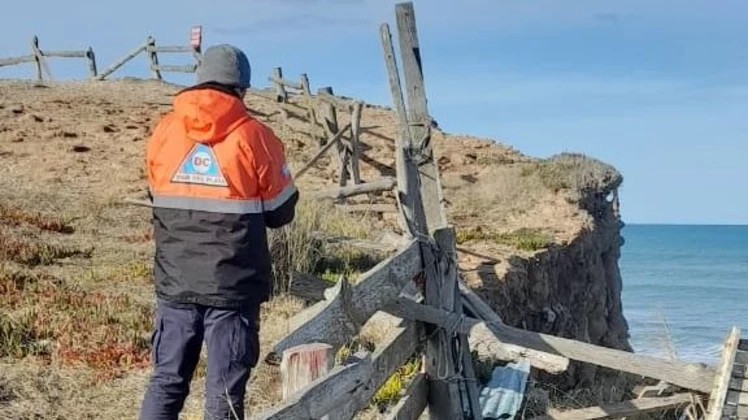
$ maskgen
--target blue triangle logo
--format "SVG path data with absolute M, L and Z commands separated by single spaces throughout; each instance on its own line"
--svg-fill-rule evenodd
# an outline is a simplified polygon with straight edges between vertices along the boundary
M 196 144 L 191 151 L 187 155 L 174 176 L 172 182 L 224 187 L 229 186 L 221 170 L 213 150 L 210 146 L 203 144 Z

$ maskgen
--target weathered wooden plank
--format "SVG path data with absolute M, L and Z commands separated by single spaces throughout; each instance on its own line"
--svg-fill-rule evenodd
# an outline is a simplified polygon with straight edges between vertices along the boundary
M 531 420 L 593 420 L 619 418 L 623 416 L 643 414 L 661 411 L 675 408 L 679 406 L 690 404 L 696 397 L 688 393 L 684 393 L 667 397 L 653 398 L 644 398 L 617 403 L 607 404 L 595 407 L 564 411 L 559 411 L 555 410 L 546 416 L 536 417 Z
M 353 418 L 357 412 L 369 405 L 373 397 L 379 389 L 397 369 L 401 366 L 413 355 L 417 348 L 423 333 L 422 327 L 416 323 L 409 321 L 403 321 L 393 316 L 393 320 L 403 322 L 400 326 L 393 330 L 382 343 L 377 345 L 377 349 L 372 357 L 372 373 L 368 381 L 353 394 L 349 397 L 348 401 L 330 413 L 330 420 L 348 420 Z
M 85 50 L 75 51 L 63 51 L 65 50 L 57 51 L 48 51 L 42 50 L 44 51 L 40 51 L 42 55 L 47 57 L 70 58 L 86 58 L 87 53 Z
M 413 319 L 455 330 L 461 333 L 469 335 L 470 347 L 477 352 L 480 357 L 505 361 L 517 361 L 523 358 L 528 359 L 532 366 L 553 374 L 563 373 L 568 368 L 569 360 L 558 355 L 535 351 L 527 348 L 505 343 L 497 337 L 489 324 L 473 318 L 462 317 L 457 314 L 431 308 L 408 300 L 400 298 L 385 307 L 385 311 L 389 312 L 394 315 L 408 319 Z
M 306 387 L 278 406 L 268 410 L 254 418 L 258 420 L 308 420 L 317 419 L 327 414 L 349 398 L 349 396 L 366 383 L 372 372 L 372 364 L 371 355 L 367 354 L 347 366 L 335 368 L 330 374 L 311 383 Z
M 748 392 L 748 381 L 744 378 L 739 378 L 731 377 L 729 381 L 729 390 L 743 391 Z
M 119 60 L 114 63 L 99 74 L 96 78 L 96 80 L 103 80 L 135 57 L 142 52 L 146 50 L 150 42 L 151 38 L 149 38 L 146 42 L 130 51 L 123 57 Z
M 361 326 L 376 312 L 399 295 L 400 292 L 422 268 L 418 243 L 414 241 L 403 249 L 362 275 L 357 284 L 352 287 L 345 281 L 340 281 L 327 300 L 323 301 L 300 313 L 291 320 L 290 324 L 299 326 L 275 345 L 266 360 L 271 363 L 286 349 L 297 345 L 316 342 L 329 344 L 336 348 L 346 343 L 359 331 Z
M 284 87 L 292 88 L 298 90 L 302 90 L 303 86 L 301 82 L 296 82 L 274 75 L 269 77 L 269 81 L 274 82 L 272 83 L 278 84 Z
M 147 50 L 150 53 L 192 53 L 195 49 L 189 45 L 183 46 L 179 45 L 169 46 L 157 46 L 149 46 Z
M 396 196 L 402 214 L 399 220 L 402 229 L 414 236 L 420 231 L 426 231 L 425 227 L 419 229 L 419 219 L 425 219 L 420 200 L 415 200 L 419 193 L 417 182 L 418 173 L 416 167 L 409 162 L 408 155 L 411 143 L 409 125 L 402 92 L 402 88 L 392 41 L 392 36 L 388 24 L 381 24 L 380 32 L 386 66 L 387 68 L 392 99 L 399 118 L 400 133 L 396 139 L 395 155 L 398 192 Z
M 333 368 L 335 360 L 335 354 L 332 346 L 322 343 L 312 343 L 294 347 L 284 351 L 280 367 L 282 382 L 282 390 L 283 400 L 287 399 L 314 381 L 324 376 Z
M 740 337 L 740 330 L 737 326 L 733 326 L 725 340 L 721 359 L 714 376 L 708 383 L 711 387 L 703 392 L 711 392 L 708 405 L 708 412 L 705 420 L 717 420 L 721 418 L 723 409 L 728 392 L 730 379 Z
M 35 55 L 28 55 L 26 56 L 4 58 L 0 59 L 0 67 L 5 66 L 17 65 L 18 64 L 33 62 L 35 61 Z
M 642 376 L 661 380 L 686 389 L 709 393 L 715 375 L 713 370 L 701 365 L 661 359 L 649 356 L 645 356 L 559 337 L 529 331 L 504 325 L 490 325 L 490 332 L 502 343 L 508 343 L 546 353 Z M 473 329 L 484 323 L 476 319 L 415 303 L 406 299 L 397 299 L 391 304 L 385 307 L 385 311 L 402 318 L 418 320 L 450 328 L 457 326 L 457 330 L 472 334 Z
M 432 232 L 446 225 L 445 212 L 443 206 L 443 196 L 438 169 L 431 143 L 431 118 L 429 114 L 422 68 L 421 50 L 417 33 L 415 14 L 412 2 L 396 4 L 396 12 L 400 49 L 405 79 L 405 89 L 408 106 L 408 118 L 413 146 L 420 156 L 421 162 L 418 166 L 420 177 L 420 187 L 428 232 Z
M 408 388 L 405 394 L 395 406 L 391 408 L 385 418 L 387 420 L 417 420 L 426 408 L 428 400 L 428 386 L 425 375 L 421 373 L 415 376 Z
M 308 192 L 307 195 L 312 198 L 324 198 L 337 200 L 363 194 L 383 192 L 392 190 L 396 184 L 396 179 L 389 177 L 385 177 L 380 179 L 365 183 L 343 187 L 336 187 L 327 189 Z
M 363 106 L 362 102 L 358 101 L 353 106 L 351 116 L 351 158 L 350 156 L 351 173 L 354 184 L 361 184 L 361 177 L 359 164 L 360 158 L 360 144 L 361 122 Z
M 193 73 L 197 70 L 197 65 L 193 64 L 189 65 L 160 65 L 152 66 L 152 69 L 162 72 L 170 72 L 189 73 Z
M 161 69 L 158 58 L 157 52 L 155 50 L 156 46 L 155 43 L 155 39 L 149 37 L 149 42 L 145 52 L 147 52 L 151 62 L 151 66 L 150 66 L 152 77 L 155 79 L 162 80 Z
M 91 46 L 89 47 L 86 52 L 86 56 L 88 63 L 89 70 L 89 74 L 91 78 L 95 78 L 97 75 L 97 64 L 94 51 Z
M 313 167 L 316 162 L 320 158 L 335 145 L 338 144 L 344 134 L 352 127 L 350 123 L 345 126 L 332 137 L 325 145 L 321 147 L 315 155 L 296 173 L 295 178 L 298 179 L 312 167 Z

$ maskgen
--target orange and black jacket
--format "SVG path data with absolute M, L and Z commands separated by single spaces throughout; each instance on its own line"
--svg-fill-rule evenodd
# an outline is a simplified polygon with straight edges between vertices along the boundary
M 269 128 L 249 116 L 241 99 L 230 90 L 217 85 L 200 85 L 178 93 L 174 101 L 174 109 L 159 122 L 147 146 L 147 163 L 149 190 L 153 203 L 153 218 L 156 247 L 155 262 L 155 284 L 157 297 L 175 303 L 191 303 L 221 307 L 239 307 L 268 300 L 270 286 L 271 259 L 267 244 L 266 227 L 278 228 L 292 222 L 299 196 L 286 163 L 283 144 Z

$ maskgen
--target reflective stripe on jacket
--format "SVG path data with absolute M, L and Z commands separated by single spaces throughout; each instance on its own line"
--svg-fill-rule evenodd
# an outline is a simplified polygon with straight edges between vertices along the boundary
M 243 103 L 232 91 L 215 85 L 206 85 L 189 89 L 178 94 L 174 102 L 174 110 L 160 121 L 148 143 L 147 160 L 149 190 L 153 200 L 154 231 L 156 244 L 155 267 L 156 292 L 159 297 L 173 302 L 196 303 L 213 306 L 241 306 L 268 298 L 271 262 L 266 237 L 266 227 L 278 228 L 292 221 L 298 194 L 285 160 L 283 144 L 269 128 L 249 116 Z

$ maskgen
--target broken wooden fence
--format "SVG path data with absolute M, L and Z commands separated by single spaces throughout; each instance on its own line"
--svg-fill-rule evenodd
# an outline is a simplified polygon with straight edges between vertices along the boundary
M 60 50 L 56 51 L 50 50 L 41 50 L 38 36 L 33 36 L 31 43 L 31 54 L 23 56 L 6 58 L 0 58 L 0 67 L 15 65 L 26 63 L 34 63 L 36 70 L 37 80 L 42 81 L 45 79 L 45 74 L 47 80 L 52 80 L 53 76 L 50 68 L 47 59 L 51 57 L 64 58 L 81 58 L 87 61 L 89 72 L 91 78 L 96 77 L 97 73 L 97 68 L 95 55 L 93 50 L 90 46 L 85 50 Z
M 663 381 L 683 389 L 703 394 L 710 393 L 715 377 L 714 370 L 705 366 L 643 356 L 573 340 L 528 331 L 506 325 L 488 304 L 459 280 L 456 256 L 454 229 L 447 225 L 438 170 L 430 137 L 430 128 L 413 7 L 406 3 L 395 6 L 406 87 L 402 88 L 388 25 L 382 25 L 381 34 L 393 97 L 401 128 L 396 147 L 397 178 L 384 188 L 397 186 L 399 207 L 406 245 L 365 274 L 353 285 L 343 278 L 333 288 L 325 289 L 324 282 L 306 274 L 302 289 L 292 282 L 291 291 L 313 300 L 325 298 L 291 319 L 289 334 L 275 344 L 265 361 L 283 364 L 284 382 L 289 385 L 283 402 L 259 415 L 257 419 L 349 419 L 366 406 L 379 388 L 402 364 L 414 357 L 422 358 L 424 373 L 416 377 L 399 403 L 390 410 L 387 418 L 416 419 L 428 405 L 430 417 L 437 419 L 482 418 L 470 349 L 485 357 L 506 361 L 528 360 L 534 368 L 557 374 L 565 371 L 571 359 Z M 701 398 L 687 393 L 665 398 L 645 398 L 615 405 L 588 408 L 575 413 L 555 414 L 561 418 L 603 418 L 666 409 Z M 360 353 L 336 367 L 330 367 L 331 354 L 352 341 L 370 319 L 385 317 L 393 332 L 370 353 Z M 301 360 L 314 361 L 312 373 L 306 372 Z M 402 91 L 407 93 L 408 109 Z
M 339 186 L 344 187 L 350 179 L 355 185 L 362 182 L 360 172 L 360 150 L 361 116 L 363 109 L 363 101 L 352 101 L 335 96 L 331 87 L 319 88 L 316 96 L 312 94 L 309 79 L 306 74 L 301 74 L 299 83 L 283 77 L 282 68 L 276 67 L 269 79 L 275 89 L 276 101 L 280 104 L 282 117 L 287 121 L 293 115 L 308 122 L 310 135 L 317 141 L 323 153 L 318 153 L 308 164 L 312 164 L 334 146 L 339 166 Z M 347 112 L 349 121 L 346 126 L 350 131 L 347 136 L 336 138 L 336 144 L 328 146 L 328 139 L 341 131 L 338 116 L 338 111 Z M 305 115 L 301 116 L 297 115 L 290 101 L 292 94 L 299 98 L 300 106 L 304 109 Z
M 149 36 L 144 43 L 140 44 L 99 74 L 95 80 L 103 80 L 108 77 L 127 63 L 142 53 L 147 53 L 149 58 L 151 75 L 155 79 L 161 80 L 163 72 L 195 73 L 201 57 L 200 53 L 201 45 L 195 45 L 157 46 L 155 38 Z M 190 53 L 196 63 L 185 65 L 169 65 L 159 64 L 158 53 Z
M 196 35 L 194 27 L 193 29 L 191 45 L 157 46 L 154 38 L 150 36 L 141 44 L 100 72 L 98 71 L 96 57 L 91 47 L 85 50 L 68 50 L 62 51 L 42 50 L 39 45 L 39 40 L 36 35 L 32 38 L 30 55 L 6 58 L 0 58 L 0 67 L 29 63 L 34 63 L 36 68 L 36 76 L 39 81 L 54 79 L 47 59 L 52 57 L 61 58 L 81 58 L 87 61 L 89 72 L 89 78 L 93 80 L 104 80 L 127 63 L 142 53 L 147 53 L 149 58 L 152 77 L 161 80 L 163 72 L 175 72 L 194 73 L 201 58 L 201 46 L 202 38 L 199 31 Z M 159 64 L 158 53 L 190 53 L 195 60 L 195 64 L 181 65 L 171 65 Z

